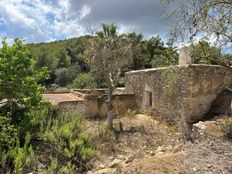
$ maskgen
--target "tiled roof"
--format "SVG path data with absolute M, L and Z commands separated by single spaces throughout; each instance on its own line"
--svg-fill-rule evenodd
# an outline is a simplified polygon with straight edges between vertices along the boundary
M 59 102 L 74 101 L 84 100 L 82 99 L 73 93 L 45 93 L 47 94 L 42 94 L 43 99 L 50 102 L 61 103 Z

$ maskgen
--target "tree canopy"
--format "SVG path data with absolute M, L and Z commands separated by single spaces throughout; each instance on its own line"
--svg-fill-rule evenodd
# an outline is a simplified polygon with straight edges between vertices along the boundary
M 41 92 L 44 88 L 38 83 L 48 77 L 47 74 L 46 68 L 35 70 L 34 66 L 36 64 L 31 57 L 30 59 L 30 54 L 28 50 L 25 45 L 23 45 L 21 39 L 15 39 L 13 45 L 9 46 L 6 41 L 6 38 L 2 42 L 2 47 L 0 50 L 0 101 L 6 100 L 6 105 L 9 107 L 7 111 L 8 112 L 10 111 L 9 108 L 16 104 L 28 108 L 36 106 L 40 102 L 41 98 Z M 7 113 L 2 113 L 5 114 Z
M 191 41 L 197 38 L 206 38 L 209 40 L 214 41 L 220 47 L 231 48 L 232 44 L 232 0 L 189 0 L 185 1 L 171 0 L 163 0 L 167 6 L 173 4 L 172 8 L 173 7 L 178 7 L 168 15 L 173 16 L 174 21 L 177 21 L 171 32 L 171 36 L 173 41 L 182 41 L 186 39 Z
M 86 55 L 86 51 L 91 47 L 90 43 L 94 40 L 96 41 L 98 37 L 102 39 L 109 36 L 114 36 L 117 41 L 120 38 L 124 43 L 126 42 L 130 43 L 131 49 L 132 50 L 130 57 L 124 58 L 130 62 L 125 68 L 121 69 L 122 72 L 139 69 L 173 65 L 177 64 L 177 54 L 175 48 L 165 45 L 159 36 L 154 36 L 145 40 L 141 33 L 131 32 L 133 33 L 124 33 L 119 35 L 114 27 L 110 29 L 107 29 L 107 24 L 103 24 L 105 29 L 97 33 L 97 35 L 91 36 L 83 36 L 76 38 L 69 39 L 62 41 L 57 41 L 49 43 L 31 44 L 27 45 L 27 46 L 31 52 L 31 57 L 36 61 L 35 65 L 37 69 L 43 67 L 47 67 L 49 71 L 50 78 L 42 83 L 49 89 L 54 89 L 54 86 L 65 87 L 75 87 L 80 86 L 76 84 L 78 77 L 83 78 L 83 73 L 90 79 L 94 79 L 95 82 L 94 87 L 107 87 L 103 82 L 103 76 L 101 76 L 96 73 L 90 73 L 94 69 L 88 64 L 88 60 Z M 93 83 L 83 85 L 87 88 L 93 87 Z

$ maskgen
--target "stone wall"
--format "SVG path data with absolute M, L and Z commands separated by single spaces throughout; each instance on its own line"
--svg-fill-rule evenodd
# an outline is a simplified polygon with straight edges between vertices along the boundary
M 188 121 L 192 122 L 201 119 L 208 111 L 212 103 L 219 93 L 220 93 L 228 86 L 232 85 L 232 69 L 220 66 L 206 65 L 184 65 L 182 66 L 168 67 L 162 68 L 133 71 L 126 73 L 125 82 L 125 92 L 130 93 L 135 95 L 135 100 L 139 110 L 146 110 L 156 115 L 164 117 L 167 121 L 175 122 L 179 120 L 181 115 L 184 115 Z
M 136 108 L 136 104 L 135 99 L 133 94 L 114 94 L 112 98 L 112 102 L 114 107 L 114 111 L 115 117 L 119 115 L 121 115 L 125 114 L 128 109 L 132 109 L 135 110 Z M 102 117 L 106 117 L 107 115 L 107 95 L 102 95 L 104 96 L 98 97 L 97 102 L 98 100 L 98 114 Z
M 130 93 L 135 95 L 135 100 L 139 110 L 143 111 L 145 110 L 154 114 L 155 115 L 164 117 L 167 120 L 174 121 L 179 118 L 180 114 L 180 98 L 177 96 L 183 92 L 184 90 L 183 86 L 179 84 L 183 84 L 183 79 L 178 79 L 178 85 L 172 95 L 165 92 L 169 90 L 165 86 L 166 81 L 167 82 L 165 77 L 170 73 L 177 78 L 178 78 L 179 72 L 184 71 L 186 67 L 182 67 L 170 67 L 150 69 L 135 71 L 133 71 L 126 73 L 125 82 L 125 92 Z
M 107 89 L 106 88 L 102 88 L 100 89 L 75 89 L 74 91 L 84 94 L 89 95 L 103 95 L 107 93 Z
M 85 113 L 85 101 L 83 100 L 79 100 L 81 101 L 67 101 L 58 103 L 58 111 L 61 112 L 72 112 L 77 111 L 81 113 L 83 116 Z
M 87 117 L 106 117 L 107 115 L 107 89 L 77 89 L 75 93 L 79 98 L 83 98 L 85 107 L 84 114 Z M 114 107 L 114 111 L 115 115 L 119 115 L 123 114 L 129 109 L 136 109 L 135 101 L 134 99 L 134 95 L 132 94 L 125 94 L 124 92 L 124 88 L 117 88 L 114 92 L 113 96 L 112 97 L 112 102 Z
M 99 89 L 76 89 L 74 90 L 75 92 L 80 94 L 83 95 L 97 95 L 99 96 L 107 94 L 108 90 L 107 88 L 101 88 Z M 118 88 L 116 88 L 114 92 L 114 94 L 123 94 L 124 92 L 124 88 L 122 87 Z
M 78 111 L 84 116 L 88 118 L 95 117 L 106 117 L 107 115 L 107 100 L 108 96 L 105 94 L 101 92 L 105 90 L 94 90 L 91 95 L 91 92 L 87 90 L 87 93 L 75 92 L 75 94 L 79 99 L 80 100 L 70 101 L 66 101 L 60 102 L 56 105 L 58 105 L 58 112 L 71 112 Z M 135 99 L 133 94 L 123 94 L 124 89 L 120 88 L 120 89 L 115 90 L 120 92 L 117 94 L 113 94 L 112 99 L 112 104 L 113 102 L 115 116 L 124 114 L 128 109 L 136 109 Z
M 202 65 L 191 65 L 193 66 L 189 66 L 188 70 L 185 75 L 186 79 L 187 86 L 186 94 L 187 92 L 185 103 L 186 101 L 186 110 L 189 120 L 194 121 L 201 119 L 203 115 L 207 113 L 209 110 L 212 103 L 221 92 L 232 85 L 232 68 L 219 66 L 215 66 L 211 65 L 212 66 Z
M 99 96 L 95 95 L 86 95 L 85 100 L 85 113 L 86 117 L 106 117 L 107 115 L 107 95 L 103 95 Z M 129 108 L 132 109 L 136 109 L 135 101 L 134 99 L 134 95 L 128 94 L 116 94 L 112 96 L 112 103 L 114 107 L 114 111 L 115 115 L 120 115 L 125 113 Z

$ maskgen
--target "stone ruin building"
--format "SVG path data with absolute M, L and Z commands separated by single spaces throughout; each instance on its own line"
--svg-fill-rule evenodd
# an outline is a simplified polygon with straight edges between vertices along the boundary
M 191 56 L 189 56 L 189 49 L 185 47 L 180 52 L 179 61 L 179 65 L 161 68 L 157 68 L 140 70 L 127 72 L 125 75 L 125 88 L 118 88 L 113 95 L 113 103 L 115 114 L 123 114 L 130 108 L 141 112 L 145 111 L 150 113 L 155 116 L 158 116 L 172 123 L 179 121 L 180 117 L 184 116 L 187 121 L 194 122 L 203 119 L 208 114 L 232 114 L 231 104 L 232 98 L 232 93 L 231 89 L 232 85 L 232 68 L 215 65 L 211 65 L 191 64 Z M 86 117 L 103 117 L 107 115 L 107 94 L 105 89 L 99 89 L 91 90 L 85 89 L 87 90 L 80 90 L 70 93 L 57 93 L 43 94 L 43 98 L 48 101 L 57 103 L 59 110 L 66 111 L 77 109 Z

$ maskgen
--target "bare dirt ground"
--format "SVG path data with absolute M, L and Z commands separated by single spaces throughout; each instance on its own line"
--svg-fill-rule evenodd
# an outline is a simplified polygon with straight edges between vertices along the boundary
M 199 122 L 193 125 L 193 142 L 183 142 L 182 139 L 181 134 L 176 126 L 168 126 L 153 117 L 141 114 L 139 114 L 132 117 L 123 117 L 115 121 L 116 122 L 115 126 L 118 130 L 121 124 L 117 124 L 122 122 L 123 132 L 107 133 L 107 129 L 103 127 L 101 121 L 97 126 L 95 121 L 86 121 L 86 130 L 91 136 L 97 147 L 97 153 L 96 158 L 92 161 L 93 167 L 91 171 L 88 171 L 88 174 L 177 174 L 191 174 L 195 173 L 204 174 L 232 174 L 232 142 L 225 138 L 221 130 L 221 125 L 225 123 L 232 123 L 232 117 L 222 117 L 216 118 L 212 121 Z

